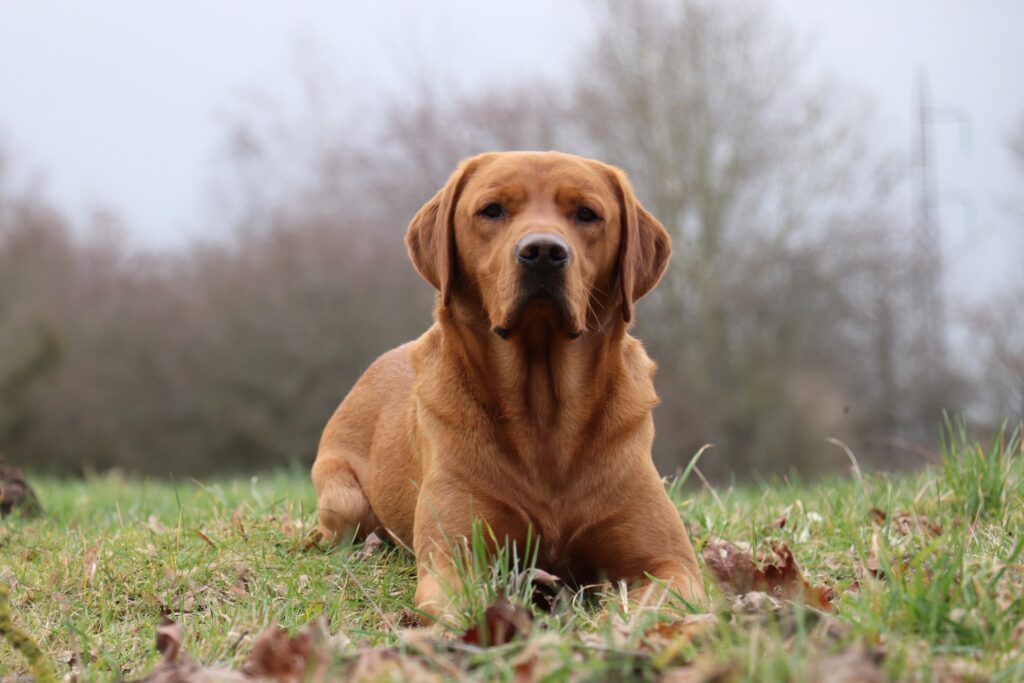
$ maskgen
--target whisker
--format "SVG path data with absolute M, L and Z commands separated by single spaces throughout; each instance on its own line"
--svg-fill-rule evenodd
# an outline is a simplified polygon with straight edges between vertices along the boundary
M 471 283 L 471 286 L 474 286 L 478 284 L 483 281 L 498 277 L 500 273 L 493 273 L 486 275 L 482 276 L 478 279 Z

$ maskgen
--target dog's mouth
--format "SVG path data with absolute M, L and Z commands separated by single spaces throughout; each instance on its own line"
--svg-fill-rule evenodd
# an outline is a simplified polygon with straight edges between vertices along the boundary
M 519 329 L 543 325 L 558 328 L 571 339 L 577 339 L 582 333 L 577 326 L 563 291 L 559 288 L 553 292 L 548 287 L 536 287 L 529 290 L 521 291 L 510 313 L 503 323 L 494 327 L 493 331 L 503 339 L 508 339 Z

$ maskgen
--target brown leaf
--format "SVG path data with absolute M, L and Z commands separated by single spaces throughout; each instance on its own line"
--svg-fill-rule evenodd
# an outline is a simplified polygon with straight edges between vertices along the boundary
M 364 681 L 371 682 L 394 680 L 417 682 L 424 681 L 437 681 L 444 680 L 441 675 L 430 670 L 423 662 L 416 658 L 401 656 L 395 651 L 391 649 L 384 650 L 373 650 L 363 653 L 350 669 L 346 677 L 337 679 L 358 682 Z
M 881 571 L 880 552 L 880 545 L 879 536 L 876 530 L 872 535 L 871 547 L 869 556 L 866 562 L 866 570 L 874 579 L 883 578 L 883 572 Z
M 894 523 L 903 535 L 908 535 L 915 531 L 919 534 L 923 532 L 931 536 L 937 536 L 942 534 L 942 526 L 938 523 L 924 515 L 899 514 L 894 519 Z
M 279 521 L 281 530 L 288 539 L 293 538 L 295 534 L 295 528 L 292 520 L 289 514 L 285 512 L 281 517 Z
M 324 536 L 317 528 L 313 528 L 306 535 L 301 549 L 306 551 L 319 548 Z
M 155 534 L 160 534 L 165 533 L 166 529 L 159 519 L 155 514 L 151 514 L 148 518 L 147 523 L 148 528 Z
M 779 611 L 783 604 L 777 599 L 761 591 L 751 591 L 743 594 L 734 596 L 730 609 L 734 614 L 761 614 Z
M 192 660 L 182 649 L 183 627 L 164 616 L 156 630 L 156 648 L 163 656 L 163 660 L 148 674 L 142 678 L 135 679 L 135 683 L 211 683 L 216 680 L 225 683 L 240 683 L 245 679 L 239 674 L 226 670 L 205 669 Z
M 533 657 L 520 659 L 513 664 L 514 676 L 513 683 L 532 683 L 539 680 L 536 671 L 538 658 L 534 655 Z
M 66 593 L 54 591 L 50 595 L 51 600 L 57 605 L 58 610 L 62 613 L 66 613 L 70 608 L 70 600 Z
M 909 535 L 913 533 L 924 534 L 935 536 L 941 535 L 942 531 L 941 525 L 925 515 L 900 512 L 892 516 L 890 526 L 903 535 Z M 888 515 L 884 512 L 873 507 L 869 512 L 874 523 L 881 526 L 887 521 Z
M 329 654 L 324 646 L 326 629 L 320 621 L 309 623 L 292 638 L 281 628 L 275 625 L 264 630 L 255 641 L 249 659 L 242 669 L 243 673 L 252 677 L 269 679 L 278 683 L 299 683 L 303 681 L 325 681 Z
M 362 559 L 366 559 L 370 557 L 382 543 L 381 539 L 376 533 L 372 532 L 367 535 L 360 548 L 355 554 L 355 557 Z
M 987 675 L 981 664 L 973 659 L 953 656 L 940 656 L 933 659 L 932 664 L 932 680 L 944 683 L 986 683 L 992 679 L 991 675 Z
M 23 474 L 18 468 L 4 464 L 0 464 L 0 516 L 6 516 L 15 513 L 24 516 L 36 516 L 42 514 L 43 510 L 34 491 L 28 483 Z
M 734 679 L 734 665 L 717 663 L 707 657 L 701 657 L 694 663 L 666 670 L 660 679 L 660 683 L 723 683 Z
M 721 539 L 711 539 L 706 543 L 703 553 L 705 563 L 712 572 L 724 591 L 733 595 L 740 595 L 752 592 L 762 592 L 779 599 L 801 602 L 826 611 L 830 610 L 834 592 L 828 586 L 810 586 L 799 567 L 792 552 L 785 543 L 776 543 L 769 552 L 761 553 L 756 564 L 750 550 Z
M 521 572 L 516 579 L 518 584 L 528 583 L 532 585 L 532 604 L 536 607 L 550 612 L 559 600 L 567 594 L 567 588 L 559 577 L 542 569 L 535 568 Z
M 241 505 L 234 510 L 232 517 L 232 523 L 235 528 L 243 539 L 246 538 L 246 534 L 243 522 L 243 509 Z
M 530 612 L 520 607 L 516 607 L 500 596 L 494 603 L 485 610 L 483 622 L 469 629 L 458 638 L 466 643 L 487 647 L 506 644 L 518 635 L 527 636 L 532 628 L 533 619 Z
M 326 683 L 329 654 L 326 646 L 325 627 L 321 622 L 311 622 L 292 639 L 276 625 L 267 629 L 256 640 L 248 661 L 241 672 L 225 668 L 200 666 L 185 653 L 182 647 L 183 627 L 165 616 L 156 630 L 156 646 L 164 659 L 144 678 L 136 679 L 135 683 L 250 683 L 268 681 L 274 683 Z
M 161 622 L 156 631 L 156 647 L 158 652 L 163 655 L 165 662 L 175 662 L 180 652 L 183 639 L 183 628 L 181 624 L 175 622 L 165 615 L 161 618 Z
M 674 621 L 659 621 L 644 633 L 642 649 L 654 653 L 654 663 L 657 668 L 663 668 L 677 660 L 686 657 L 681 657 L 694 641 L 706 634 L 719 623 L 718 616 L 707 614 L 692 614 Z
M 288 554 L 294 554 L 319 549 L 323 536 L 319 530 L 314 527 L 302 535 L 292 537 L 288 545 L 287 550 Z
M 821 683 L 884 683 L 888 680 L 879 666 L 881 659 L 881 654 L 877 652 L 866 652 L 850 651 L 841 654 L 822 658 L 812 664 L 812 674 L 809 679 Z
M 98 567 L 98 561 L 100 553 L 100 545 L 94 544 L 83 551 L 82 559 L 84 574 L 87 582 L 91 582 L 94 577 Z
M 217 547 L 215 543 L 203 532 L 199 529 L 195 530 L 196 535 L 206 543 L 215 549 Z
M 557 587 L 561 582 L 561 578 L 542 569 L 535 568 L 530 571 L 530 578 L 533 583 L 536 584 L 552 588 Z
M 248 587 L 249 583 L 249 579 L 248 574 L 244 573 L 239 576 L 238 580 L 227 590 L 230 594 L 238 598 L 247 598 L 249 595 Z
M 718 619 L 713 613 L 690 614 L 681 619 L 670 621 L 659 621 L 644 633 L 644 640 L 650 649 L 659 649 L 671 644 L 676 645 L 682 642 L 689 642 L 709 631 L 718 623 Z

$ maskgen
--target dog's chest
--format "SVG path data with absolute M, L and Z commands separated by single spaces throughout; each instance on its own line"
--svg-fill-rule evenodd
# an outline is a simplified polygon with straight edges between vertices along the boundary
M 529 536 L 539 541 L 538 563 L 550 571 L 564 571 L 564 567 L 577 565 L 581 557 L 579 541 L 590 525 L 588 521 L 599 515 L 597 502 L 574 487 L 570 486 L 552 493 L 546 486 L 535 486 L 530 492 L 523 491 L 516 497 L 514 518 L 519 520 L 519 527 L 511 536 L 523 539 Z M 611 501 L 605 501 L 606 508 Z

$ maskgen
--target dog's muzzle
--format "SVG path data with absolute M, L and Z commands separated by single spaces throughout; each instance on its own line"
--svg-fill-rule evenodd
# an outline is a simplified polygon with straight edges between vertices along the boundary
M 565 273 L 572 257 L 572 248 L 563 238 L 550 233 L 530 233 L 519 240 L 515 248 L 515 254 L 520 270 L 518 300 L 510 317 L 506 324 L 494 327 L 494 332 L 506 340 L 521 318 L 526 307 L 532 302 L 543 299 L 551 302 L 557 307 L 562 327 L 571 338 L 579 337 L 580 332 L 572 329 L 571 318 L 565 297 Z

